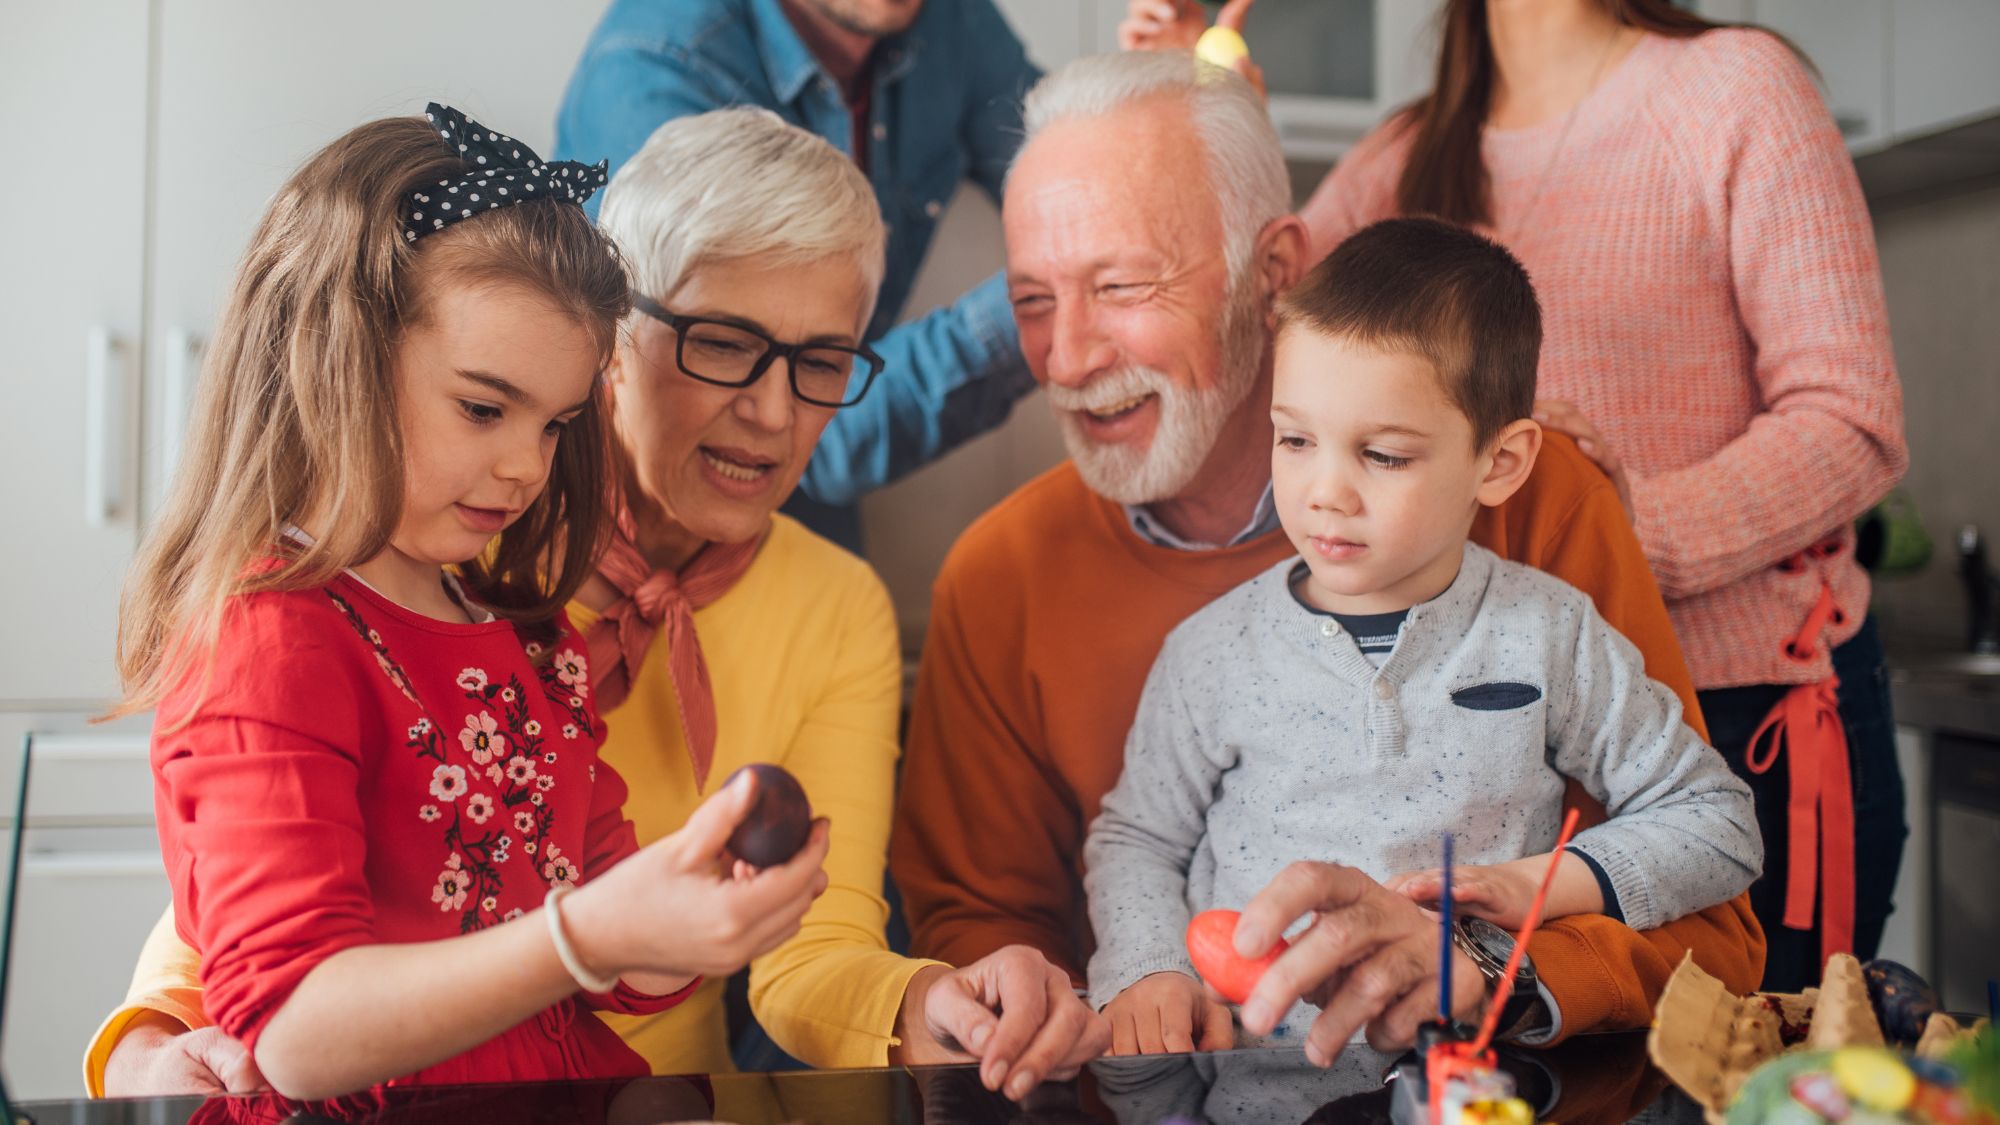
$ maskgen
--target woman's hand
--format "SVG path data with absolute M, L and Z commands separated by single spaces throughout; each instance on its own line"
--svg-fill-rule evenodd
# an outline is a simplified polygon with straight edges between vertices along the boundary
M 1539 399 L 1534 402 L 1532 418 L 1539 424 L 1574 438 L 1580 450 L 1589 457 L 1610 477 L 1629 520 L 1635 519 L 1635 510 L 1628 476 L 1622 463 L 1598 431 L 1573 404 L 1564 401 Z
M 269 1088 L 247 1048 L 215 1027 L 186 1031 L 180 1023 L 156 1012 L 137 1018 L 122 1034 L 106 1061 L 104 1080 L 106 1097 L 204 1096 L 253 1093 Z
M 897 1030 L 904 1044 L 893 1061 L 909 1064 L 978 1060 L 981 1084 L 1019 1101 L 1044 1080 L 1072 1078 L 1086 1062 L 1103 1054 L 1111 1040 L 1109 1024 L 1075 995 L 1067 975 L 1030 946 L 1011 945 L 957 970 L 935 965 L 920 971 L 906 990 Z
M 1388 1053 L 1411 1045 L 1418 1025 L 1437 1011 L 1438 923 L 1408 898 L 1385 887 L 1358 870 L 1334 864 L 1301 861 L 1286 867 L 1244 910 L 1235 934 L 1235 952 L 1247 958 L 1262 957 L 1297 919 L 1310 915 L 1311 921 L 1263 975 L 1240 1013 L 1246 1031 L 1267 1036 L 1301 998 L 1324 1009 L 1310 1027 L 1304 1051 L 1316 1065 L 1330 1065 L 1356 1033 L 1365 1028 L 1369 1045 Z M 1452 1010 L 1455 1019 L 1476 1019 L 1484 1005 L 1484 979 L 1466 955 L 1453 949 Z
M 1118 42 L 1122 50 L 1191 50 L 1207 26 L 1206 18 L 1196 0 L 1128 0 L 1127 15 L 1118 26 Z
M 1227 1007 L 1212 997 L 1200 982 L 1180 971 L 1151 973 L 1121 991 L 1103 1010 L 1112 1030 L 1111 1055 L 1152 1054 L 1223 1050 L 1234 1047 L 1233 1021 Z
M 578 956 L 593 972 L 644 976 L 628 984 L 656 995 L 672 991 L 696 976 L 717 976 L 735 972 L 796 934 L 807 909 L 828 884 L 822 866 L 828 850 L 828 825 L 824 819 L 815 822 L 805 846 L 786 864 L 757 870 L 737 860 L 724 870 L 726 840 L 750 809 L 756 793 L 754 774 L 747 772 L 702 804 L 679 831 L 661 838 L 578 889 L 564 905 L 564 919 Z

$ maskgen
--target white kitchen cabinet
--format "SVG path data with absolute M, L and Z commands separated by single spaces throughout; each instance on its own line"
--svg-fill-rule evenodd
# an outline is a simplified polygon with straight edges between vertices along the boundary
M 14 915 L 3 1067 L 13 1096 L 24 1099 L 79 1097 L 85 1093 L 81 1065 L 84 1047 L 104 1017 L 122 1001 L 138 950 L 171 897 L 153 822 L 151 784 L 145 728 L 129 724 L 119 729 L 37 734 L 32 741 L 34 758 Z M 21 741 L 9 739 L 0 749 L 0 863 L 8 862 Z M 67 726 L 60 716 L 37 716 L 37 729 L 44 721 Z
M 1096 52 L 1098 4 L 1095 0 L 995 0 L 996 5 L 1022 42 L 1030 59 L 1045 71 L 1055 69 L 1078 57 Z
M 118 592 L 146 519 L 156 512 L 173 466 L 201 356 L 239 256 L 267 201 L 301 159 L 348 128 L 374 116 L 420 112 L 429 99 L 453 104 L 548 153 L 559 95 L 601 6 L 462 0 L 414 5 L 368 0 L 335 5 L 277 5 L 238 0 L 113 0 L 88 8 L 7 0 L 0 38 L 0 131 L 13 152 L 32 155 L 33 173 L 5 177 L 0 192 L 0 333 L 11 345 L 0 369 L 0 488 L 6 539 L 0 557 L 0 607 L 17 642 L 0 651 L 0 703 L 97 708 L 117 694 L 114 654 Z
M 1396 108 L 1429 89 L 1435 60 L 1435 17 L 1442 0 L 1259 0 L 1247 19 L 1245 36 L 1268 84 L 1272 118 L 1290 159 L 1331 162 Z M 1078 55 L 1118 50 L 1116 29 L 1126 10 L 1125 0 L 997 0 L 1039 64 L 1052 68 Z
M 149 277 L 148 373 L 159 389 L 149 400 L 148 431 L 159 436 L 178 432 L 188 396 L 178 380 L 195 369 L 189 354 L 213 329 L 236 263 L 267 201 L 304 158 L 351 127 L 375 117 L 421 113 L 428 100 L 453 105 L 479 121 L 519 137 L 548 157 L 561 91 L 602 8 L 598 4 L 455 0 L 414 5 L 374 0 L 328 5 L 269 4 L 244 0 L 161 0 L 155 137 L 154 246 Z M 164 488 L 164 462 L 174 443 L 156 440 L 150 492 Z
M 1854 154 L 1871 153 L 1957 125 L 2000 113 L 2000 68 L 1992 64 L 1993 49 L 2000 44 L 2000 2 L 1986 0 L 1703 0 L 1694 6 L 1711 19 L 1757 23 L 1785 35 L 1804 52 L 1818 70 L 1830 110 Z
M 1890 94 L 1891 3 L 1887 0 L 1754 0 L 1751 19 L 1788 37 L 1811 60 L 1821 77 L 1828 106 L 1850 149 L 1856 153 L 1886 146 L 1894 132 Z
M 1922 136 L 1959 123 L 2000 112 L 2000 67 L 1993 56 L 2000 47 L 2000 0 L 1897 0 L 1894 6 L 1890 72 L 1890 100 L 1893 130 L 1898 138 Z
M 0 16 L 0 134 L 12 155 L 10 173 L 0 179 L 0 338 L 8 343 L 0 367 L 0 501 L 0 608 L 12 642 L 0 647 L 0 700 L 92 707 L 116 693 L 114 651 L 118 589 L 136 544 L 138 467 L 136 456 L 146 212 L 146 112 L 148 5 L 144 0 L 104 0 L 85 18 L 72 6 L 7 0 Z
M 1263 0 L 1252 8 L 1245 25 L 1245 38 L 1266 79 L 1272 116 L 1289 159 L 1331 162 L 1399 107 L 1430 89 L 1435 64 L 1437 0 Z

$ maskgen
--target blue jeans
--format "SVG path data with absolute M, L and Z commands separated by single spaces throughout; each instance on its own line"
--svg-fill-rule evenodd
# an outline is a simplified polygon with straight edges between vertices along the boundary
M 1888 915 L 1907 830 L 1903 785 L 1896 754 L 1887 668 L 1875 621 L 1871 615 L 1853 638 L 1833 651 L 1833 667 L 1839 679 L 1838 708 L 1848 741 L 1850 772 L 1854 790 L 1856 906 L 1854 953 L 1865 961 L 1876 954 Z M 1714 745 L 1752 790 L 1765 850 L 1764 873 L 1750 888 L 1751 905 L 1766 933 L 1768 948 L 1763 989 L 1793 992 L 1820 983 L 1820 929 L 1796 930 L 1783 926 L 1786 873 L 1788 869 L 1788 763 L 1781 760 L 1763 775 L 1750 773 L 1744 755 L 1751 735 L 1789 688 L 1783 685 L 1760 685 L 1698 692 Z

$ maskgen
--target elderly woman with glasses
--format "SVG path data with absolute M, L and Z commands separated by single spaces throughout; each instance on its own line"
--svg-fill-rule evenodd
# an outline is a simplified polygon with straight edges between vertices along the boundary
M 1010 947 L 963 968 L 903 957 L 887 950 L 883 877 L 893 801 L 902 662 L 887 590 L 865 563 L 779 513 L 834 412 L 866 395 L 883 361 L 861 343 L 884 268 L 884 230 L 869 184 L 852 162 L 825 142 L 763 110 L 737 108 L 666 123 L 611 182 L 600 217 L 631 269 L 634 308 L 606 374 L 615 425 L 618 530 L 570 613 L 589 641 L 589 657 L 563 673 L 608 716 L 603 754 L 629 784 L 628 814 L 643 844 L 674 832 L 731 771 L 752 763 L 779 763 L 802 782 L 815 814 L 830 818 L 829 885 L 792 939 L 750 966 L 750 1008 L 777 1045 L 814 1067 L 858 1067 L 980 1059 L 986 1084 L 1018 1097 L 1043 1078 L 1068 1076 L 1109 1044 L 1108 1027 L 1074 995 L 1068 977 L 1033 949 Z M 212 1030 L 175 1034 L 201 1025 L 195 960 L 163 922 L 143 955 L 133 994 L 99 1034 L 85 1065 L 94 1093 L 141 1094 L 255 1084 L 254 1068 Z M 661 1073 L 711 1073 L 731 1069 L 719 979 L 661 1015 L 606 1019 Z

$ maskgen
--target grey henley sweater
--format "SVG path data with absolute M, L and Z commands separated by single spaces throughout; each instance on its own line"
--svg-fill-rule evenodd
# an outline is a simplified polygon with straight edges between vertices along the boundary
M 1646 675 L 1641 655 L 1574 586 L 1468 543 L 1460 572 L 1444 594 L 1412 609 L 1393 652 L 1378 670 L 1333 620 L 1300 606 L 1287 584 L 1296 559 L 1279 564 L 1197 612 L 1170 633 L 1150 674 L 1127 742 L 1124 772 L 1087 834 L 1085 884 L 1097 948 L 1087 970 L 1091 1003 L 1100 1007 L 1142 976 L 1167 969 L 1191 973 L 1183 936 L 1192 913 L 1211 908 L 1240 909 L 1289 862 L 1306 858 L 1354 866 L 1377 880 L 1438 864 L 1441 832 L 1452 831 L 1459 862 L 1485 865 L 1550 851 L 1559 832 L 1565 777 L 1577 779 L 1613 818 L 1573 840 L 1609 877 L 1628 924 L 1642 931 L 1736 896 L 1761 869 L 1762 851 L 1749 790 L 1683 720 L 1678 696 Z

